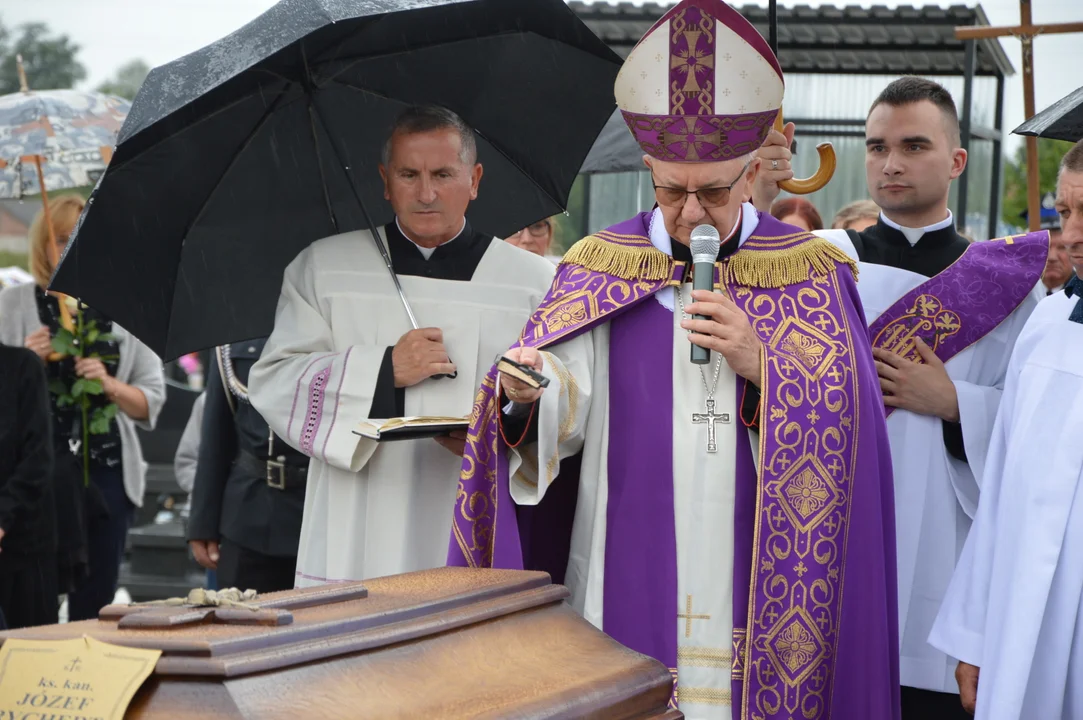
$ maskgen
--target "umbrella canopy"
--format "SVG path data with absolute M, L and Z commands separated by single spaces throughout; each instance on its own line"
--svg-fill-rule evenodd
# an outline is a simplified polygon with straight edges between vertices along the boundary
M 434 103 L 453 110 L 475 129 L 485 173 L 478 198 L 467 213 L 474 228 L 502 237 L 563 209 L 581 162 L 614 107 L 612 88 L 621 61 L 559 0 L 284 0 L 232 35 L 150 73 L 133 104 L 110 165 L 93 194 L 53 282 L 53 287 L 78 297 L 120 323 L 164 357 L 269 333 L 284 267 L 312 240 L 392 219 L 377 170 L 384 138 L 394 118 L 409 104 Z
M 41 156 L 46 190 L 55 191 L 94 184 L 106 167 L 106 157 L 116 142 L 117 134 L 130 108 L 129 103 L 123 99 L 98 93 L 70 90 L 19 91 L 0 97 L 0 162 L 0 198 L 17 198 L 41 192 L 35 163 L 25 158 Z
M 1083 87 L 1080 87 L 1048 108 L 1040 112 L 1013 130 L 1013 134 L 1026 135 L 1075 142 L 1083 139 Z
M 580 172 L 587 174 L 596 174 L 646 171 L 643 160 L 645 153 L 633 137 L 620 111 L 615 110 L 599 134 L 583 164 Z

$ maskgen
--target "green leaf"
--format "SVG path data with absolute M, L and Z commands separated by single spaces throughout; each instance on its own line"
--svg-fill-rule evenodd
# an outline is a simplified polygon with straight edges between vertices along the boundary
M 51 344 L 53 350 L 66 355 L 77 356 L 80 352 L 74 335 L 66 329 L 60 328 L 57 333 L 52 339 Z
M 114 402 L 100 409 L 102 413 L 107 419 L 112 420 L 117 416 L 118 411 L 118 407 Z
M 74 398 L 79 398 L 85 396 L 89 396 L 102 395 L 104 391 L 101 380 L 94 379 L 80 378 L 74 382 L 71 389 L 71 393 Z
M 107 434 L 110 429 L 110 421 L 107 417 L 102 416 L 95 412 L 89 423 L 88 429 L 90 434 L 97 435 Z
M 88 329 L 86 329 L 85 335 L 86 345 L 91 345 L 98 341 L 100 334 L 96 327 L 91 327 Z
M 68 393 L 68 388 L 65 382 L 59 379 L 52 379 L 49 384 L 49 389 L 52 394 L 60 396 L 67 395 Z
M 58 396 L 57 401 L 57 407 L 65 407 L 70 406 L 74 404 L 74 400 L 73 396 L 67 394 L 63 394 Z

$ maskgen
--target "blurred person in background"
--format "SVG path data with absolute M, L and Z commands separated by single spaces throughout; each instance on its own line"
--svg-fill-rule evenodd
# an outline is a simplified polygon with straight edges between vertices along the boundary
M 866 199 L 852 202 L 842 207 L 835 216 L 831 224 L 832 229 L 845 230 L 852 230 L 860 233 L 879 222 L 880 208 L 874 201 Z
M 53 459 L 47 385 L 42 365 L 35 354 L 23 348 L 0 346 L 0 445 L 0 627 L 16 628 L 57 623 L 58 617 L 58 598 L 56 568 L 56 521 L 51 482 Z
M 554 236 L 555 228 L 552 218 L 547 218 L 532 224 L 504 239 L 514 246 L 543 257 L 548 257 Z
M 58 297 L 47 292 L 48 282 L 86 203 L 78 195 L 62 195 L 52 202 L 51 229 L 40 212 L 29 229 L 30 264 L 35 283 L 9 287 L 0 292 L 0 343 L 28 348 L 44 361 L 49 382 L 53 446 L 55 458 L 54 476 L 60 537 L 61 592 L 67 591 L 70 621 L 95 618 L 99 609 L 113 600 L 127 534 L 136 506 L 142 506 L 146 470 L 136 426 L 152 431 L 166 396 L 162 362 L 149 348 L 93 308 L 83 308 L 82 327 L 94 329 L 88 333 L 82 357 L 54 356 L 52 341 L 64 323 Z M 105 411 L 107 418 L 104 432 L 89 431 L 85 449 L 81 406 L 66 399 L 79 379 L 100 381 L 101 394 L 92 394 L 90 411 Z M 80 309 L 74 301 L 67 306 L 73 317 Z M 82 539 L 72 539 L 72 532 L 83 534 Z M 85 562 L 85 573 L 78 569 Z
M 187 530 L 188 543 L 197 562 L 216 576 L 212 580 L 224 588 L 254 589 L 263 593 L 294 588 L 308 471 L 309 458 L 272 433 L 263 417 L 250 404 L 248 390 L 249 372 L 264 350 L 266 337 L 217 348 L 210 366 L 200 427 Z
M 790 197 L 777 200 L 771 205 L 770 211 L 771 215 L 782 222 L 810 232 L 814 230 L 822 230 L 824 226 L 821 216 L 815 206 L 809 201 L 800 197 Z

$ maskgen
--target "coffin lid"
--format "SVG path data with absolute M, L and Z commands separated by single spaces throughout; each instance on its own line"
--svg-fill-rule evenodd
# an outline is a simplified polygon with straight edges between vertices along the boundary
M 132 606 L 107 606 L 96 620 L 0 632 L 0 644 L 7 638 L 63 640 L 85 635 L 116 645 L 163 650 L 154 674 L 211 677 L 238 677 L 406 642 L 565 600 L 569 593 L 563 586 L 552 585 L 546 573 L 458 568 L 442 568 L 392 577 L 336 584 L 262 595 L 255 602 L 262 610 Z M 274 625 L 247 624 L 255 621 L 282 623 Z

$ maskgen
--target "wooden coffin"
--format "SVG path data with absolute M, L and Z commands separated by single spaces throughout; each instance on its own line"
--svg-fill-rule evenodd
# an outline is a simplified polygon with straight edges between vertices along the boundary
M 679 711 L 667 709 L 673 678 L 661 663 L 623 647 L 577 615 L 563 602 L 569 593 L 543 573 L 443 568 L 417 573 L 265 595 L 256 600 L 261 610 L 216 608 L 108 606 L 96 620 L 0 633 L 0 638 L 65 639 L 87 635 L 107 643 L 163 650 L 154 672 L 136 695 L 125 717 L 180 720 L 214 718 L 575 718 L 681 718 Z

